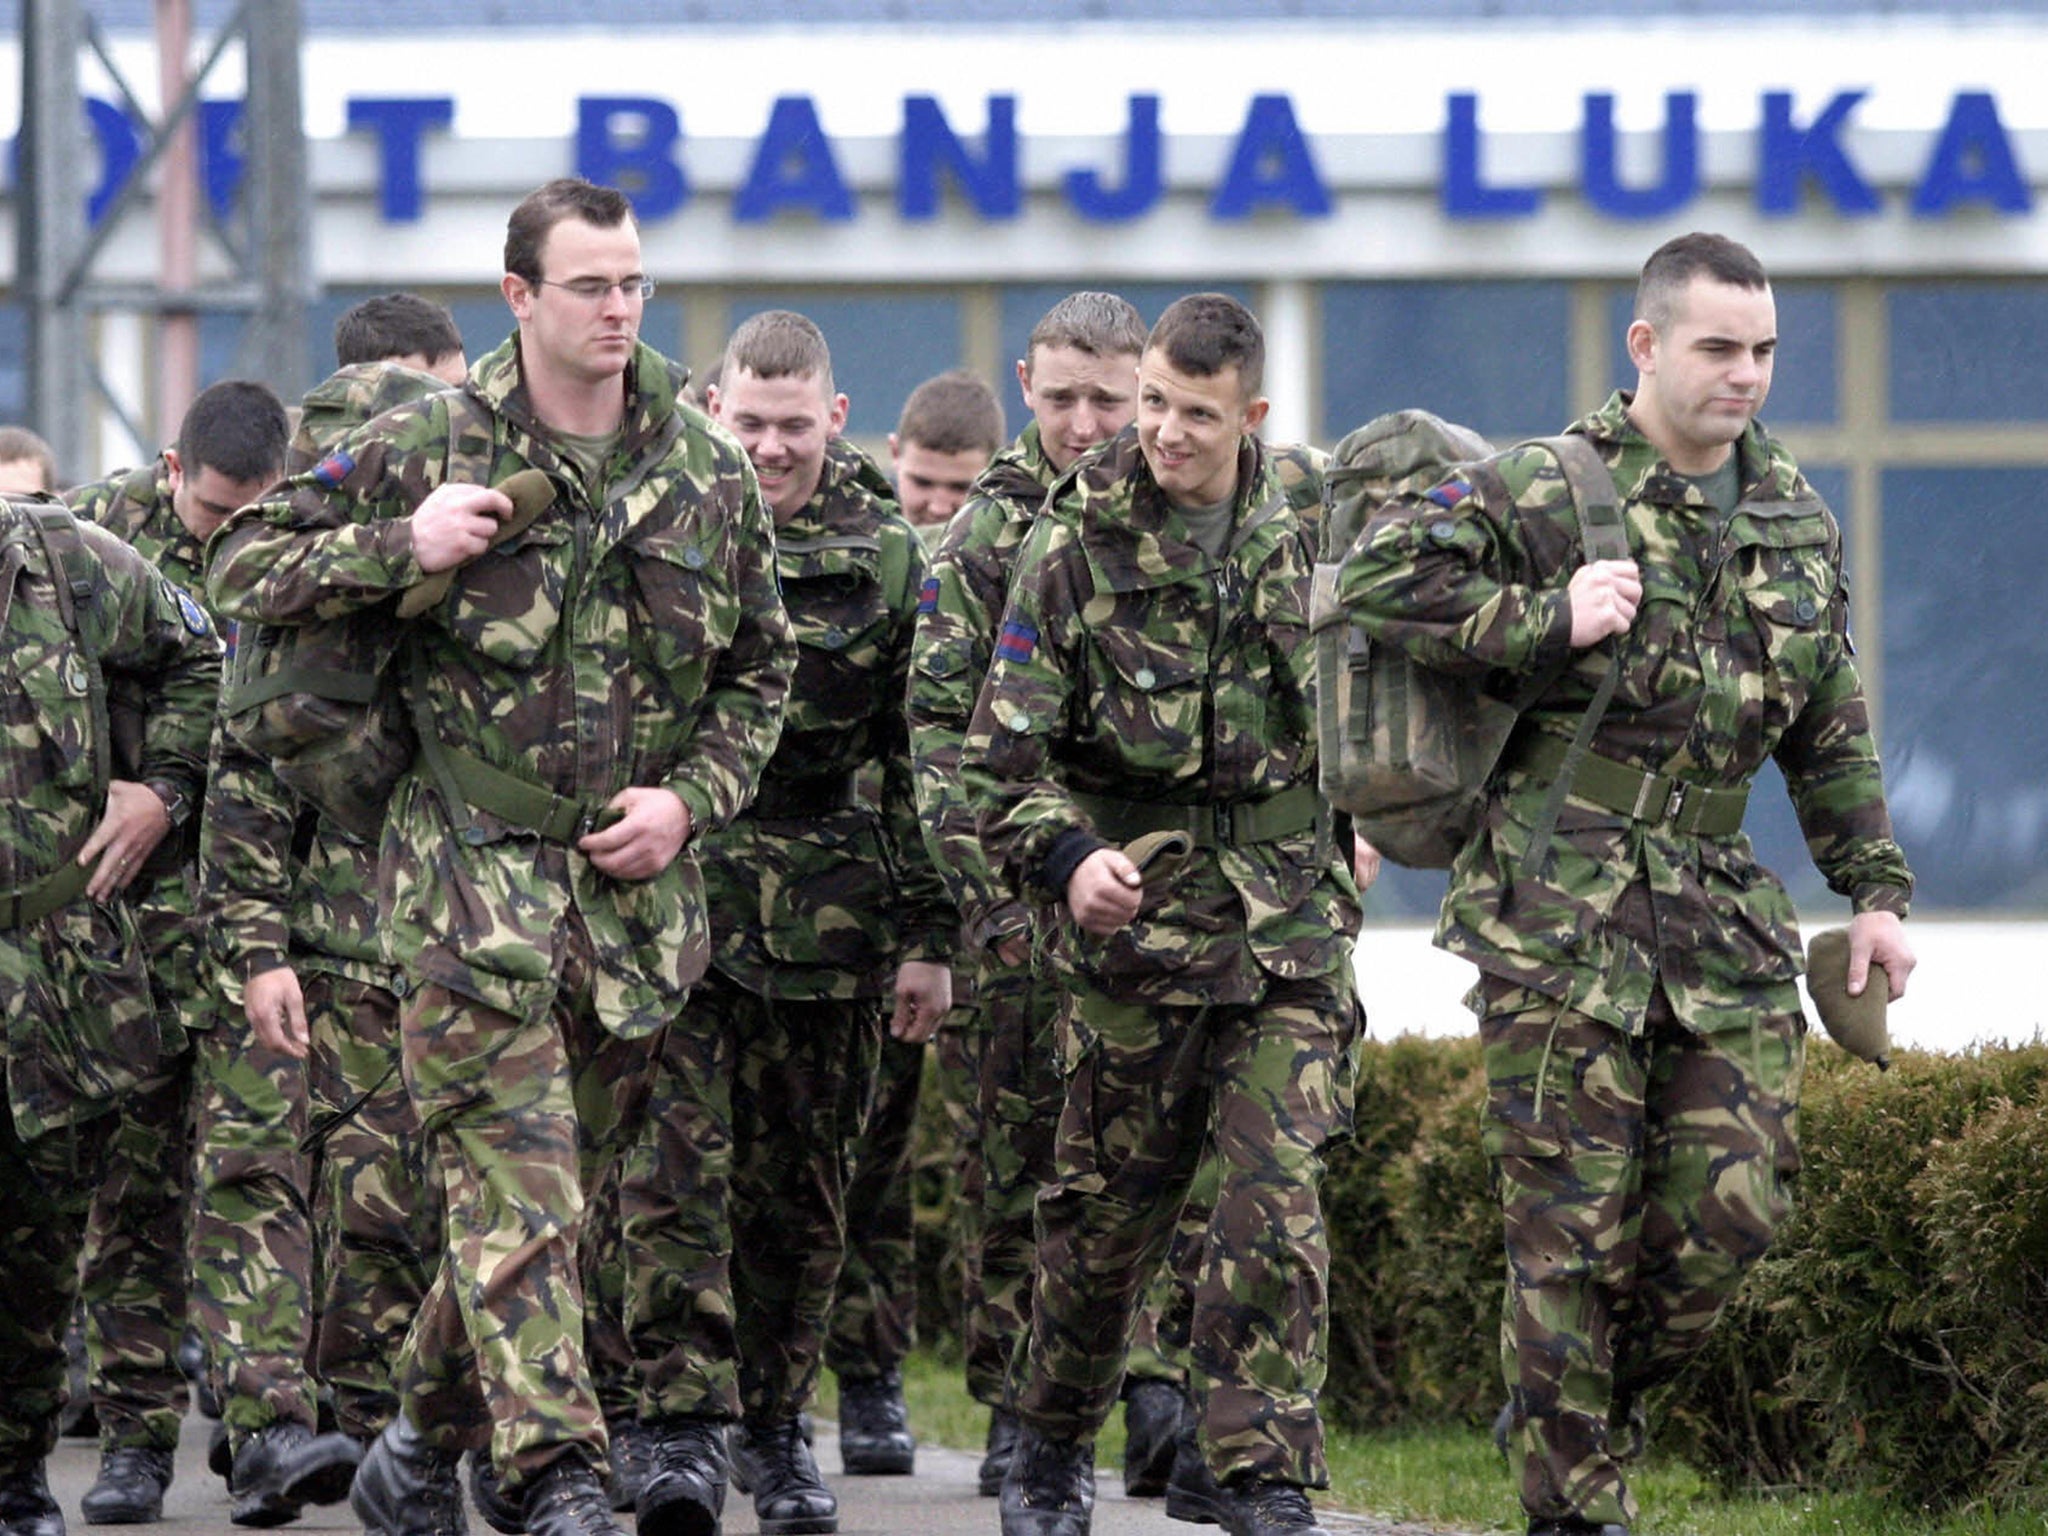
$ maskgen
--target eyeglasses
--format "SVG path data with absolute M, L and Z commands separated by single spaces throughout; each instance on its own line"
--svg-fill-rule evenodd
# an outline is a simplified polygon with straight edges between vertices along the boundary
M 646 299 L 652 296 L 656 288 L 655 280 L 641 273 L 615 281 L 593 276 L 559 282 L 543 279 L 530 279 L 531 286 L 538 287 L 552 286 L 563 289 L 579 300 L 589 303 L 600 303 L 616 288 L 624 297 Z

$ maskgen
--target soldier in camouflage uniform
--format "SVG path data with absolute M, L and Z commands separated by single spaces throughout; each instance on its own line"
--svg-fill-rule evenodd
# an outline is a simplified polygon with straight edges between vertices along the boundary
M 959 748 L 993 655 L 1015 556 L 1056 478 L 1084 453 L 1129 425 L 1135 413 L 1136 369 L 1146 333 L 1136 309 L 1113 294 L 1081 291 L 1059 302 L 1034 328 L 1015 370 L 1032 422 L 983 474 L 937 544 L 920 609 L 907 705 L 920 804 L 935 854 L 963 916 L 963 945 L 974 966 L 974 1013 L 959 1035 L 977 1040 L 980 1088 L 976 1120 L 982 1188 L 981 1231 L 963 1326 L 969 1394 L 991 1408 L 987 1448 L 978 1481 L 985 1496 L 997 1493 L 1014 1449 L 1018 1425 L 1004 1395 L 1009 1364 L 1028 1325 L 1035 1195 L 1052 1176 L 1053 1130 L 1062 1093 L 1051 1030 L 1057 986 L 1031 965 L 1030 910 L 1005 892 L 990 871 L 958 775 Z M 1170 1455 L 1178 1387 L 1165 1438 Z
M 206 1100 L 204 1067 L 195 1064 L 215 1046 L 212 980 L 201 972 L 206 938 L 197 913 L 197 798 L 168 801 L 177 842 L 157 858 L 157 877 L 135 902 L 161 1009 L 175 1013 L 192 1033 L 193 1047 L 124 1102 L 105 1184 L 96 1200 L 81 1272 L 91 1392 L 101 1434 L 101 1474 L 81 1502 L 88 1523 L 138 1523 L 158 1520 L 189 1395 L 176 1353 L 188 1317 L 187 1251 L 194 1207 L 193 1120 Z M 76 513 L 123 538 L 186 590 L 199 591 L 205 541 L 230 511 L 266 490 L 281 471 L 288 428 L 283 404 L 261 384 L 227 380 L 197 396 L 180 426 L 178 443 L 149 465 L 76 488 L 66 498 Z
M 804 316 L 772 310 L 748 319 L 730 338 L 710 404 L 746 448 L 775 519 L 775 560 L 800 651 L 782 738 L 751 809 L 705 846 L 715 949 L 711 975 L 670 1031 L 652 1131 L 622 1185 L 634 1353 L 644 1372 L 643 1418 L 655 1435 L 653 1470 L 637 1505 L 643 1536 L 702 1536 L 717 1529 L 725 1482 L 716 1429 L 738 1411 L 730 1442 L 735 1479 L 752 1494 L 764 1531 L 836 1531 L 836 1501 L 824 1485 L 801 1431 L 845 1242 L 846 1157 L 871 1095 L 882 1024 L 901 1040 L 925 1040 L 948 1010 L 954 914 L 918 831 L 902 705 L 923 555 L 880 469 L 837 435 L 847 415 L 823 336 Z M 862 802 L 856 781 L 865 769 L 881 773 L 880 812 Z
M 53 452 L 47 442 L 24 426 L 0 425 L 0 493 L 26 495 L 41 492 L 55 492 L 58 488 L 57 471 Z
M 0 986 L 6 993 L 6 1112 L 0 1115 L 0 1317 L 0 1532 L 7 1536 L 62 1536 L 64 1522 L 43 1478 L 65 1386 L 63 1335 L 79 1293 L 79 1258 L 89 1211 L 120 1123 L 115 1099 L 158 1074 L 181 1047 L 179 1018 L 157 1011 L 140 925 L 123 894 L 170 828 L 169 805 L 198 795 L 220 670 L 218 642 L 202 609 L 145 559 L 104 530 L 76 523 L 62 509 L 0 499 L 0 626 L 6 736 L 0 759 L 12 830 L 0 850 Z M 135 766 L 110 779 L 115 729 L 129 725 Z
M 390 1369 L 439 1259 L 441 1207 L 398 1065 L 396 973 L 382 960 L 375 904 L 375 850 L 300 805 L 265 762 L 222 733 L 209 778 L 201 854 L 213 949 L 228 1007 L 201 1064 L 208 1100 L 204 1192 L 194 1243 L 196 1291 L 223 1365 L 231 1456 L 253 1436 L 298 1440 L 315 1425 L 314 1378 L 328 1391 L 342 1436 L 367 1444 L 397 1412 Z M 448 388 L 445 379 L 397 361 L 363 360 L 366 349 L 417 360 L 462 361 L 461 339 L 445 309 L 399 293 L 352 307 L 336 325 L 341 369 L 307 394 L 285 468 L 308 471 L 350 430 L 398 405 Z M 320 1436 L 324 1459 L 354 1464 L 335 1436 Z M 262 1508 L 274 1516 L 294 1512 L 282 1488 Z
M 640 1126 L 660 1038 L 710 958 L 704 885 L 693 841 L 739 814 L 774 744 L 794 654 L 772 567 L 772 531 L 744 455 L 729 436 L 680 403 L 681 370 L 635 339 L 647 292 L 636 225 L 622 193 L 563 178 L 529 195 L 509 220 L 502 288 L 518 330 L 474 367 L 465 388 L 397 409 L 362 429 L 219 535 L 208 579 L 224 610 L 243 622 L 309 622 L 385 605 L 435 572 L 453 573 L 445 593 L 405 629 L 404 693 L 420 728 L 420 757 L 391 797 L 377 868 L 385 953 L 407 984 L 399 1022 L 404 1079 L 427 1136 L 446 1210 L 446 1248 L 398 1363 L 401 1411 L 365 1455 L 350 1500 L 367 1527 L 386 1536 L 444 1536 L 464 1523 L 447 1471 L 463 1449 L 489 1446 L 504 1494 L 536 1536 L 615 1532 L 604 1491 L 606 1433 L 585 1360 L 577 1243 L 588 1191 Z M 510 499 L 488 486 L 527 466 L 547 474 L 555 499 L 536 523 L 494 548 Z
M 961 771 L 992 865 L 1022 899 L 1065 907 L 1046 922 L 1064 992 L 1056 1029 L 1066 1083 L 1052 1185 L 1039 1195 L 1033 1317 L 1016 1405 L 1025 1430 L 1000 1495 L 1005 1536 L 1086 1536 L 1093 1512 L 1093 1438 L 1114 1404 L 1139 1293 L 1166 1254 L 1187 1192 L 1211 1165 L 1214 1197 L 1193 1303 L 1191 1389 L 1214 1486 L 1206 1513 L 1238 1536 L 1317 1532 L 1305 1488 L 1326 1484 L 1317 1401 L 1325 1363 L 1327 1249 L 1317 1192 L 1324 1145 L 1345 1127 L 1359 1017 L 1349 968 L 1359 897 L 1317 791 L 1306 610 L 1313 541 L 1253 433 L 1263 418 L 1263 341 L 1253 316 L 1224 295 L 1196 295 L 1171 305 L 1152 331 L 1140 364 L 1138 422 L 1061 478 L 1023 549 L 992 666 L 962 750 Z M 1178 833 L 1186 844 L 1151 886 L 1118 844 Z
M 1865 703 L 1850 649 L 1839 527 L 1787 453 L 1754 419 L 1770 383 L 1777 338 L 1771 288 L 1753 254 L 1723 237 L 1691 234 L 1663 246 L 1645 265 L 1627 341 L 1639 383 L 1576 425 L 1610 465 L 1633 559 L 1582 563 L 1573 499 L 1549 450 L 1528 445 L 1382 510 L 1342 569 L 1340 595 L 1355 619 L 1434 666 L 1509 679 L 1565 667 L 1524 719 L 1481 830 L 1455 862 L 1436 941 L 1480 968 L 1474 995 L 1490 1088 L 1484 1132 L 1506 1213 L 1508 1266 L 1503 1335 L 1512 1446 L 1530 1533 L 1626 1533 L 1636 1513 L 1620 1464 L 1640 1397 L 1695 1349 L 1787 1212 L 1805 1028 L 1795 986 L 1801 956 L 1790 900 L 1739 830 L 1748 783 L 1768 755 L 1780 765 L 1818 867 L 1853 905 L 1851 982 L 1902 991 L 1913 960 L 1901 928 L 1912 880 L 1892 834 Z M 1606 669 L 1614 668 L 1614 695 L 1560 806 L 1551 793 L 1562 755 Z
M 865 1126 L 849 1154 L 850 1173 L 845 1196 L 847 1244 L 824 1347 L 824 1364 L 837 1376 L 842 1469 L 849 1474 L 908 1474 L 914 1470 L 915 1441 L 909 1427 L 899 1368 L 915 1344 L 918 1301 L 911 1169 L 926 1051 L 923 1044 L 890 1036 L 882 1041 L 874 1100 Z M 908 395 L 889 444 L 901 510 L 929 552 L 1004 439 L 1002 408 L 985 382 L 957 369 L 926 380 Z M 970 1310 L 978 1287 L 981 1176 L 976 1116 L 979 1032 L 968 1026 L 974 1015 L 971 978 L 955 967 L 952 1012 L 934 1039 L 936 1079 L 951 1121 L 963 1132 L 955 1142 L 965 1289 Z

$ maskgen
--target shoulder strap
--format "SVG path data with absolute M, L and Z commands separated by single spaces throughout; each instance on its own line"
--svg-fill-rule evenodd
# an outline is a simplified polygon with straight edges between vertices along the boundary
M 1581 434 L 1569 433 L 1535 441 L 1555 456 L 1571 493 L 1579 527 L 1582 560 L 1626 560 L 1630 555 L 1612 474 L 1592 442 Z M 1536 819 L 1518 872 L 1532 881 L 1550 844 L 1563 803 L 1590 748 L 1591 741 L 1613 697 L 1619 675 L 1611 643 L 1603 642 L 1597 651 L 1603 665 L 1595 692 L 1580 718 Z
M 92 717 L 94 778 L 100 800 L 104 801 L 111 776 L 111 737 L 106 684 L 95 641 L 78 610 L 94 593 L 91 565 L 77 521 L 68 508 L 55 502 L 24 507 L 45 551 L 60 618 L 73 637 L 87 668 L 89 709 Z

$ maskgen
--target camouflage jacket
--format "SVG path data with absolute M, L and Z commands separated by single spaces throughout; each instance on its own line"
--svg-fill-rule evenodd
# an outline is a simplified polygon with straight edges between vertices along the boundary
M 795 653 L 772 566 L 773 532 L 752 472 L 736 441 L 679 398 L 682 371 L 643 344 L 626 372 L 624 430 L 607 468 L 608 499 L 598 506 L 529 410 L 516 336 L 476 364 L 465 387 L 489 432 L 487 443 L 453 443 L 452 391 L 400 407 L 365 427 L 215 535 L 208 580 L 222 611 L 242 621 L 309 622 L 387 603 L 421 579 L 408 514 L 472 448 L 489 462 L 488 481 L 534 466 L 555 480 L 555 505 L 529 529 L 460 568 L 447 595 L 407 630 L 407 689 L 438 740 L 560 795 L 599 806 L 627 787 L 668 787 L 688 806 L 696 837 L 667 868 L 647 882 L 613 881 L 573 849 L 483 810 L 446 807 L 421 765 L 396 788 L 380 848 L 378 897 L 388 958 L 409 974 L 534 1022 L 548 1014 L 560 988 L 563 920 L 571 908 L 587 927 L 599 963 L 591 993 L 599 1021 L 622 1037 L 649 1035 L 669 1022 L 710 959 L 709 930 L 695 840 L 727 824 L 747 803 L 776 739 Z
M 136 550 L 184 593 L 203 593 L 204 544 L 183 525 L 174 508 L 167 460 L 160 455 L 154 464 L 121 471 L 65 492 L 64 499 L 78 517 L 106 529 Z M 200 884 L 195 858 L 185 858 L 174 868 L 165 869 L 136 894 L 133 905 L 164 996 L 195 1003 L 203 991 L 196 960 L 204 948 L 198 922 Z M 196 821 L 187 829 L 175 829 L 166 836 L 182 840 L 187 853 L 196 853 Z M 190 1023 L 204 1024 L 203 1009 L 187 1009 Z M 138 701 L 131 700 L 131 719 L 141 713 Z M 199 797 L 191 801 L 195 818 L 199 813 Z
M 80 895 L 45 917 L 0 930 L 0 993 L 5 995 L 7 1096 L 18 1134 L 26 1139 L 106 1107 L 113 1096 L 151 1075 L 177 1034 L 169 1020 L 161 1027 L 150 997 L 149 962 L 127 903 L 97 904 Z M 60 611 L 42 539 L 12 502 L 0 500 L 0 710 L 4 710 L 7 750 L 0 757 L 0 792 L 9 808 L 7 834 L 0 837 L 0 893 L 27 892 L 71 861 L 104 812 L 100 761 L 109 744 L 98 739 L 90 695 L 90 664 Z M 168 781 L 196 799 L 219 687 L 219 646 L 203 611 L 142 556 L 101 529 L 81 522 L 78 534 L 87 557 L 98 562 L 91 593 L 76 604 L 77 621 L 109 686 L 132 682 L 148 703 L 141 730 L 139 773 Z
M 1782 768 L 1812 855 L 1831 886 L 1863 910 L 1906 911 L 1912 880 L 1892 832 L 1861 684 L 1852 657 L 1839 527 L 1785 450 L 1754 423 L 1738 444 L 1742 501 L 1725 521 L 1632 427 L 1621 392 L 1573 428 L 1595 442 L 1612 470 L 1645 595 L 1632 629 L 1606 646 L 1619 670 L 1615 694 L 1592 743 L 1598 755 L 1712 788 L 1747 784 L 1768 756 Z M 1689 836 L 1569 797 L 1533 880 L 1518 872 L 1547 784 L 1514 768 L 1503 773 L 1484 828 L 1455 861 L 1436 941 L 1479 967 L 1634 1032 L 1660 980 L 1683 1021 L 1699 1031 L 1746 1026 L 1758 1005 L 1795 1012 L 1801 958 L 1790 900 L 1778 879 L 1757 864 L 1747 836 Z M 1340 597 L 1360 624 L 1436 667 L 1495 677 L 1497 688 L 1572 658 L 1569 667 L 1525 717 L 1523 729 L 1570 737 L 1598 682 L 1595 652 L 1570 653 L 1567 583 L 1581 556 L 1571 497 L 1549 451 L 1528 444 L 1490 461 L 1498 475 L 1472 474 L 1400 500 L 1374 518 L 1340 574 Z
M 903 706 L 917 597 L 925 575 L 921 541 L 897 510 L 886 476 L 852 444 L 832 443 L 818 492 L 775 533 L 777 570 L 799 653 L 779 744 L 761 779 L 760 798 L 749 812 L 704 844 L 717 970 L 737 984 L 762 995 L 795 998 L 878 996 L 890 992 L 898 962 L 947 959 L 959 920 L 919 832 Z M 879 808 L 860 799 L 856 780 L 879 768 Z
M 988 671 L 1017 553 L 1057 475 L 1041 448 L 1035 422 L 991 462 L 941 536 L 921 590 L 906 710 L 920 807 L 928 843 L 961 913 L 964 943 L 977 949 L 1028 929 L 1029 909 L 1003 889 L 990 869 L 959 776 L 960 751 L 982 682 Z
M 231 1000 L 238 1005 L 240 984 L 253 975 L 286 963 L 392 990 L 397 978 L 384 960 L 376 904 L 376 847 L 333 828 L 286 789 L 268 763 L 220 732 L 210 770 L 201 838 L 201 875 L 210 922 L 208 936 Z M 450 389 L 445 380 L 398 364 L 380 362 L 342 367 L 307 393 L 286 461 L 287 474 L 310 469 L 351 431 L 394 407 Z
M 1189 806 L 1191 823 L 1213 824 L 1218 810 L 1314 800 L 1316 756 L 1306 609 L 1314 546 L 1260 443 L 1247 439 L 1240 452 L 1236 528 L 1224 559 L 1214 563 L 1186 538 L 1185 526 L 1153 482 L 1131 428 L 1062 476 L 1022 551 L 994 659 L 962 748 L 961 771 L 991 863 L 1019 896 L 1042 904 L 1063 898 L 1067 876 L 1098 845 L 1124 839 L 1094 825 L 1075 794 L 1157 807 Z M 1094 938 L 1063 917 L 1058 930 L 1064 958 L 1112 995 L 1131 1002 L 1188 1004 L 1256 1001 L 1270 976 L 1297 979 L 1342 972 L 1360 911 L 1347 860 L 1337 855 L 1325 813 L 1298 829 L 1268 840 L 1205 837 L 1168 889 L 1148 892 L 1138 917 L 1114 936 Z
M 399 405 L 452 388 L 438 376 L 388 361 L 344 365 L 312 388 L 303 398 L 298 424 L 287 453 L 286 472 L 294 475 L 310 468 L 352 430 Z

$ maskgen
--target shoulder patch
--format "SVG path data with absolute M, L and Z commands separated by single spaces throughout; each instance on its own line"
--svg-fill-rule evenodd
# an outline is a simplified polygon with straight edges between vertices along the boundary
M 346 451 L 337 448 L 320 461 L 314 471 L 314 478 L 329 489 L 337 488 L 356 467 L 356 462 Z
M 166 578 L 163 583 L 164 593 L 175 603 L 185 627 L 195 636 L 204 636 L 211 632 L 211 625 L 205 612 L 187 592 L 177 587 Z
M 1472 494 L 1472 484 L 1463 480 L 1453 480 L 1438 485 L 1425 493 L 1426 498 L 1447 509 L 1454 507 Z
M 935 576 L 927 575 L 921 585 L 917 612 L 924 614 L 931 614 L 937 612 L 940 589 L 939 579 Z
M 1039 635 L 1034 626 L 1015 619 L 1003 623 L 996 650 L 1001 659 L 1018 663 L 1030 663 Z

